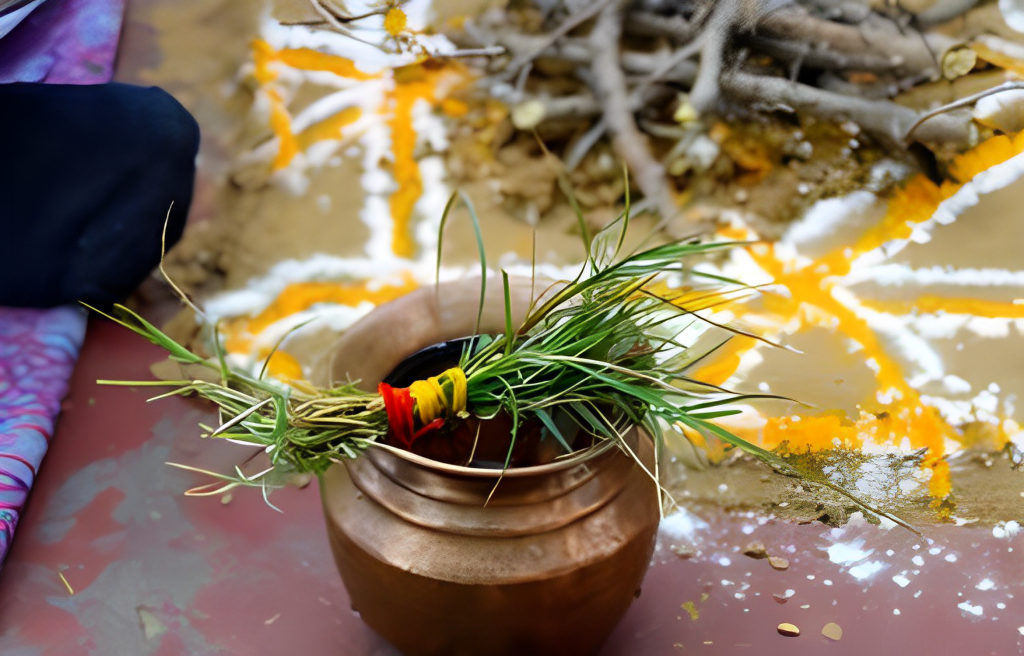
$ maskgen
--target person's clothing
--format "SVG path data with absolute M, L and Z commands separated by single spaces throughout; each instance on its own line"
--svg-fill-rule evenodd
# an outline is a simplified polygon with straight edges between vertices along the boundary
M 8 550 L 26 501 L 52 437 L 55 424 L 86 329 L 85 313 L 81 308 L 63 307 L 44 310 L 6 308 L 0 307 L 0 567 Z
M 99 84 L 109 82 L 112 78 L 124 17 L 126 0 L 42 0 L 0 0 L 0 83 L 29 82 L 44 82 L 50 84 Z
M 161 89 L 115 84 L 85 86 L 26 84 L 0 85 L 0 157 L 4 163 L 0 177 L 0 306 L 49 307 L 79 301 L 106 307 L 130 294 L 159 263 L 162 234 L 168 211 L 167 248 L 174 244 L 182 233 L 192 196 L 199 131 L 194 118 L 172 97 Z

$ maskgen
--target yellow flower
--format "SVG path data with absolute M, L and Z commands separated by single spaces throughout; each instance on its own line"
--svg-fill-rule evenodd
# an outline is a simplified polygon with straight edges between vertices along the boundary
M 392 7 L 386 13 L 384 21 L 384 27 L 388 34 L 396 38 L 401 32 L 405 30 L 407 22 L 407 17 L 403 10 L 397 7 Z

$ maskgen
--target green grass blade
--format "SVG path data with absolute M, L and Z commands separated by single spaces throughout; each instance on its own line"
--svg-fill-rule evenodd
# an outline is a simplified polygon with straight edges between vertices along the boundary
M 479 217 L 477 214 L 470 198 L 463 191 L 460 196 L 470 216 L 476 239 L 481 271 L 481 286 L 478 313 L 474 334 L 479 335 L 485 303 L 487 272 L 487 265 L 486 256 Z
M 548 430 L 565 449 L 567 453 L 572 452 L 572 449 L 555 423 L 549 413 L 545 408 L 537 408 L 534 412 Z
M 504 302 L 505 338 L 505 355 L 508 356 L 511 352 L 515 343 L 515 335 L 512 324 L 511 296 L 510 289 L 509 277 L 506 271 L 502 270 L 502 274 Z
M 458 192 L 453 192 L 446 203 L 441 216 L 438 232 L 438 242 L 436 258 L 435 275 L 435 285 L 440 284 L 440 271 L 442 263 L 443 243 L 444 230 L 450 214 L 456 200 L 459 196 Z

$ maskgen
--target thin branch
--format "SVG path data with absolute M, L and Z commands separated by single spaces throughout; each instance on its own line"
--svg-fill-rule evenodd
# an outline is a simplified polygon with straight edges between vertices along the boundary
M 800 43 L 814 45 L 805 57 L 805 64 L 816 67 L 841 68 L 879 72 L 891 72 L 899 77 L 926 72 L 933 75 L 938 73 L 933 52 L 942 52 L 956 44 L 955 40 L 944 35 L 934 34 L 923 35 L 915 30 L 912 34 L 903 35 L 883 17 L 872 13 L 863 21 L 855 25 L 844 24 L 815 17 L 799 6 L 791 5 L 768 13 L 757 22 L 756 34 L 768 40 L 751 42 L 757 46 L 777 49 L 770 53 L 785 57 L 785 44 Z
M 342 13 L 332 0 L 319 0 L 321 6 L 340 22 L 345 23 L 353 22 L 374 16 L 387 14 L 392 8 L 404 5 L 409 0 L 398 0 L 398 2 L 390 2 L 378 8 L 370 10 L 362 14 L 352 15 Z
M 506 70 L 506 79 L 512 79 L 521 67 L 531 62 L 561 38 L 583 23 L 593 18 L 613 1 L 611 0 L 597 0 L 582 10 L 571 15 L 556 29 L 542 38 L 540 42 L 533 49 L 517 57 L 511 62 Z
M 466 58 L 473 57 L 490 57 L 502 55 L 507 52 L 505 48 L 501 46 L 486 47 L 471 49 L 462 49 L 447 53 L 431 53 L 431 57 L 435 59 Z
M 613 147 L 632 172 L 637 183 L 644 195 L 655 203 L 661 215 L 662 225 L 674 218 L 678 211 L 667 186 L 665 169 L 652 155 L 642 134 L 635 123 L 624 74 L 619 62 L 619 44 L 621 35 L 622 15 L 621 5 L 617 3 L 605 6 L 601 11 L 590 37 L 593 53 L 592 73 L 596 92 L 604 108 L 604 117 L 612 136 Z
M 907 131 L 903 138 L 904 143 L 909 145 L 913 134 L 922 124 L 937 116 L 960 108 L 967 107 L 986 97 L 1010 90 L 1017 90 L 1024 89 L 1024 81 L 1011 81 L 954 101 L 925 113 L 919 117 Z
M 737 72 L 724 77 L 722 81 L 723 91 L 739 104 L 756 109 L 781 109 L 804 112 L 824 120 L 838 121 L 849 120 L 856 123 L 867 132 L 889 143 L 900 144 L 909 128 L 919 118 L 915 111 L 886 100 L 870 100 L 842 95 L 780 78 Z M 968 122 L 950 117 L 937 117 L 923 128 L 922 141 L 940 143 L 967 144 L 969 137 Z
M 346 24 L 346 21 L 336 16 L 328 6 L 327 0 L 310 0 L 311 5 L 324 19 L 328 25 L 347 37 L 379 49 L 379 45 L 356 36 L 352 32 Z
M 729 44 L 733 28 L 739 17 L 742 3 L 734 1 L 718 2 L 708 20 L 708 26 L 699 38 L 701 45 L 700 49 L 701 57 L 697 76 L 690 93 L 690 102 L 698 113 L 705 113 L 715 108 L 719 95 L 719 79 L 722 74 L 725 47 Z

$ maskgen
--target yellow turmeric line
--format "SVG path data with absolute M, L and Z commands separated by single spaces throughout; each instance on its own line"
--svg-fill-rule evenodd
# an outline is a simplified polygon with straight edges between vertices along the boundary
M 1024 303 L 995 301 L 981 299 L 925 295 L 910 301 L 861 301 L 865 307 L 893 314 L 907 314 L 914 312 L 933 314 L 938 313 L 971 315 L 980 317 L 1013 319 L 1024 318 Z

